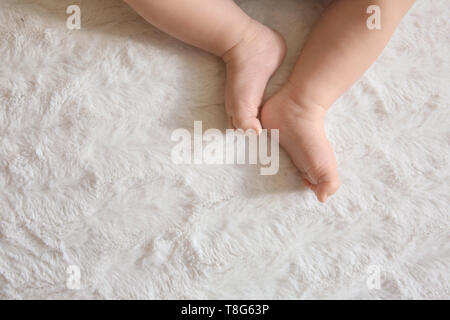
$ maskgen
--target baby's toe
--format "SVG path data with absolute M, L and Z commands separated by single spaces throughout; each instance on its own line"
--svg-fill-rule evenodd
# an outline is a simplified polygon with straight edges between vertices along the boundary
M 338 180 L 334 180 L 332 181 L 323 182 L 319 184 L 318 184 L 314 191 L 318 200 L 321 202 L 324 202 L 332 195 L 337 191 L 340 185 L 339 181 Z
M 236 117 L 232 117 L 232 123 L 234 127 L 238 129 L 242 129 L 245 131 L 250 130 L 250 129 L 255 131 L 255 132 L 259 134 L 261 132 L 262 128 L 260 121 L 256 118 L 254 117 L 248 118 Z
M 327 171 L 327 172 L 316 179 L 313 179 L 314 183 L 313 183 L 307 178 L 303 179 L 306 186 L 310 188 L 315 194 L 317 198 L 320 202 L 326 202 L 326 200 L 338 190 L 340 186 L 340 182 L 336 167 Z

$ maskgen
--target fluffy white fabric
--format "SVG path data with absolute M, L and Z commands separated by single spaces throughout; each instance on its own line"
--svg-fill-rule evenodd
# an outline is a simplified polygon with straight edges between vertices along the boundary
M 249 299 L 376 298 L 449 298 L 450 242 L 449 224 L 450 190 L 449 32 L 450 11 L 447 0 L 418 1 L 400 26 L 385 52 L 360 81 L 337 102 L 327 117 L 327 132 L 336 150 L 342 182 L 341 190 L 326 204 L 320 204 L 301 183 L 299 175 L 284 152 L 280 156 L 280 172 L 274 176 L 260 176 L 257 165 L 174 165 L 170 160 L 172 130 L 184 127 L 192 131 L 194 120 L 203 120 L 203 128 L 226 128 L 224 106 L 224 67 L 219 59 L 176 40 L 149 25 L 121 1 L 103 0 L 78 1 L 82 11 L 82 30 L 66 29 L 66 9 L 73 1 L 49 0 L 0 0 L 0 298 L 151 298 L 245 298 Z M 323 0 L 250 0 L 238 2 L 250 15 L 283 33 L 290 49 L 285 62 L 269 84 L 268 96 L 284 82 L 312 25 L 323 8 Z M 67 288 L 67 269 L 71 264 L 81 268 L 81 290 Z M 366 284 L 372 264 L 381 269 L 381 289 L 370 289 Z

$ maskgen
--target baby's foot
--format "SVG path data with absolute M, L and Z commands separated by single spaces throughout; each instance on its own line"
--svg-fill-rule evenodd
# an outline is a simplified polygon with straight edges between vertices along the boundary
M 284 86 L 272 97 L 264 104 L 261 113 L 261 119 L 263 127 L 269 129 L 280 129 L 280 143 L 290 156 L 293 162 L 300 172 L 306 185 L 314 191 L 319 201 L 325 202 L 329 196 L 335 193 L 340 185 L 334 153 L 325 133 L 324 127 L 325 109 L 320 106 L 307 103 L 299 103 L 291 93 L 294 89 L 289 83 Z
M 277 32 L 256 21 L 252 20 L 249 25 L 242 40 L 230 50 L 225 53 L 222 57 L 226 64 L 227 73 L 226 94 L 226 110 L 229 117 L 229 122 L 230 126 L 245 130 L 252 129 L 259 133 L 261 125 L 257 117 L 260 105 L 261 105 L 265 88 L 269 79 L 280 65 L 286 54 L 286 45 L 282 36 Z

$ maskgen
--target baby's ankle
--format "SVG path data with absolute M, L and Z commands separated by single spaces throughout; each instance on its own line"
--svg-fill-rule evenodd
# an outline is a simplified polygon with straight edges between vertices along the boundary
M 243 49 L 244 43 L 248 37 L 248 34 L 253 31 L 255 23 L 254 19 L 249 18 L 247 25 L 242 33 L 242 35 L 241 39 L 224 53 L 223 53 L 221 57 L 224 62 L 227 63 L 232 60 L 235 60 L 239 58 L 243 53 Z
M 283 37 L 277 32 L 255 20 L 250 19 L 240 41 L 223 54 L 221 57 L 226 64 L 233 60 L 236 63 L 242 63 L 253 56 L 263 54 L 278 58 L 275 60 L 283 60 L 287 50 L 286 43 Z M 281 61 L 275 61 L 277 64 Z
M 320 119 L 324 119 L 328 108 L 325 106 L 317 102 L 307 92 L 303 91 L 294 84 L 289 80 L 283 85 L 284 86 L 280 89 L 280 93 L 284 94 L 290 101 L 298 107 L 298 111 L 312 118 Z

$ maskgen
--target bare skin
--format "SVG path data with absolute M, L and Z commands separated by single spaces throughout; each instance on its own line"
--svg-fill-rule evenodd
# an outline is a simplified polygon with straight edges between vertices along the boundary
M 324 123 L 326 112 L 338 97 L 342 95 L 370 66 L 384 49 L 401 19 L 415 1 L 411 0 L 398 0 L 394 1 L 384 0 L 335 0 L 326 9 L 311 33 L 286 84 L 272 97 L 264 105 L 261 116 L 263 127 L 272 129 L 276 128 L 280 130 L 280 142 L 302 174 L 305 184 L 314 191 L 319 201 L 325 202 L 329 196 L 336 192 L 340 184 L 334 153 L 325 134 Z M 366 24 L 367 17 L 366 8 L 371 4 L 379 5 L 381 12 L 381 30 L 370 30 Z
M 222 57 L 227 66 L 226 109 L 232 127 L 259 131 L 261 127 L 280 130 L 280 143 L 288 153 L 304 179 L 305 184 L 314 191 L 319 201 L 323 202 L 338 190 L 340 184 L 334 153 L 325 134 L 324 121 L 327 111 L 338 97 L 342 95 L 370 66 L 383 50 L 401 19 L 415 0 L 334 0 L 326 9 L 311 33 L 287 82 L 265 103 L 261 112 L 261 123 L 257 116 L 267 82 L 280 65 L 286 53 L 286 45 L 280 34 L 249 17 L 231 0 L 126 0 L 126 2 L 148 21 L 160 29 L 185 42 Z M 368 17 L 366 10 L 369 5 L 378 5 L 381 11 L 381 30 L 368 30 L 366 23 Z
M 173 36 L 187 43 L 205 50 L 222 58 L 226 64 L 227 69 L 226 102 L 226 109 L 231 127 L 247 130 L 252 129 L 258 132 L 262 129 L 258 116 L 259 109 L 261 105 L 265 88 L 269 79 L 280 65 L 286 55 L 286 45 L 282 36 L 277 32 L 252 19 L 231 0 L 124 0 L 150 23 Z

